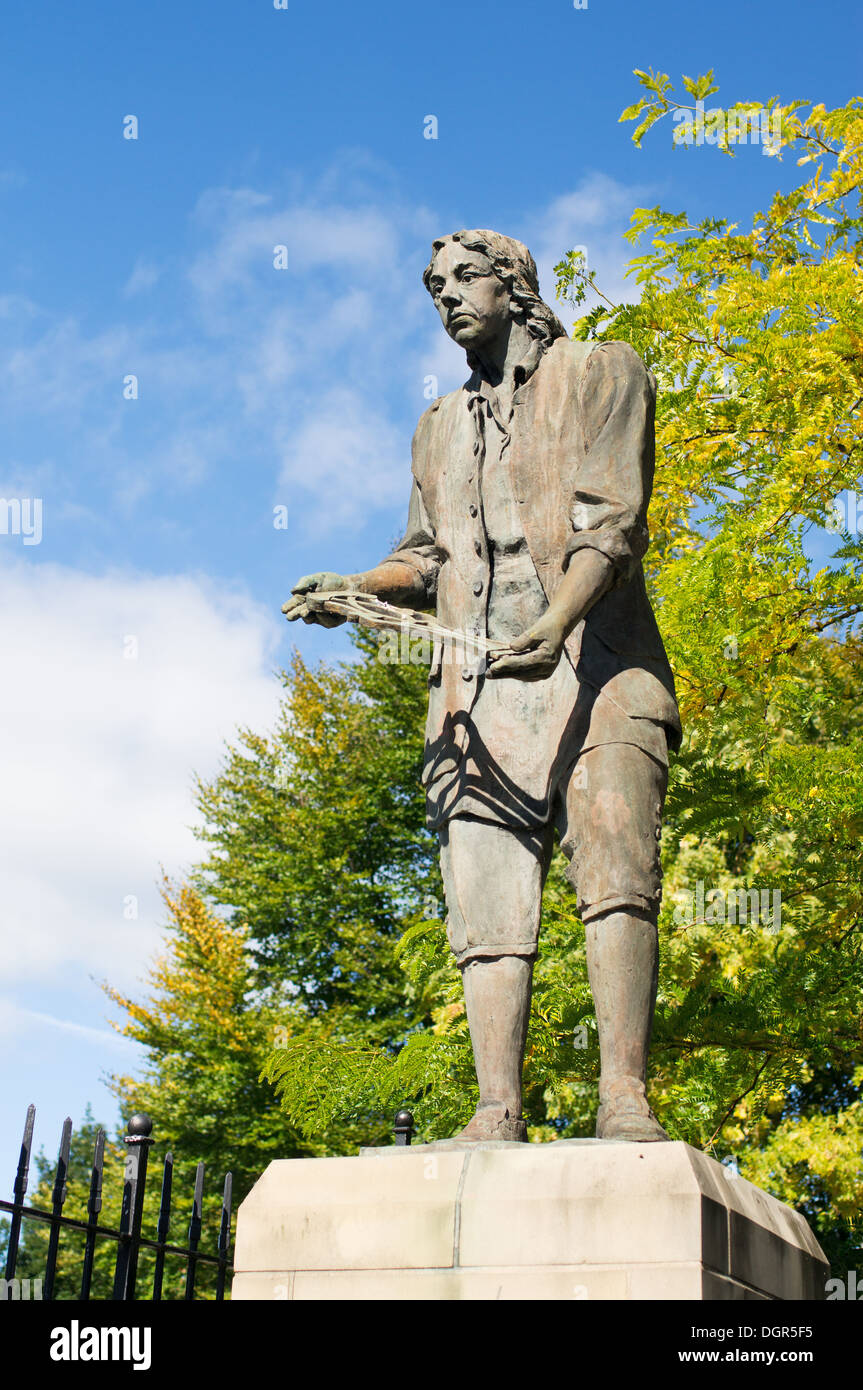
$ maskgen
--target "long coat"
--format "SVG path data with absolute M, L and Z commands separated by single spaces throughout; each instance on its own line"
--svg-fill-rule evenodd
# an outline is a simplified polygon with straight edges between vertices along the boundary
M 647 595 L 641 562 L 648 545 L 647 511 L 653 482 L 655 381 L 631 346 L 620 342 L 585 344 L 560 337 L 543 353 L 513 393 L 507 453 L 511 484 L 532 563 L 548 602 L 553 599 L 573 554 L 584 547 L 599 550 L 613 563 L 613 584 L 567 638 L 565 652 L 579 683 L 602 693 L 623 715 L 664 726 L 670 746 L 679 746 L 680 726 L 672 673 Z M 413 481 L 406 532 L 389 559 L 410 564 L 422 578 L 429 606 L 435 606 L 440 621 L 461 633 L 485 635 L 491 566 L 482 510 L 482 441 L 475 408 L 482 383 L 476 372 L 464 386 L 435 401 L 419 420 L 412 447 Z M 483 680 L 476 670 L 445 659 L 432 668 L 426 744 L 427 766 L 448 742 L 457 748 Z

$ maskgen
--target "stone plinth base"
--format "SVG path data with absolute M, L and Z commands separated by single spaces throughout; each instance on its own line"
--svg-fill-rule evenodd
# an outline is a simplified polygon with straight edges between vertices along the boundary
M 541 1144 L 447 1144 L 364 1150 L 360 1157 L 274 1161 L 239 1208 L 232 1298 L 245 1300 L 556 1299 L 617 1300 L 822 1299 L 830 1269 L 808 1225 L 795 1211 L 682 1142 L 645 1144 L 575 1140 Z

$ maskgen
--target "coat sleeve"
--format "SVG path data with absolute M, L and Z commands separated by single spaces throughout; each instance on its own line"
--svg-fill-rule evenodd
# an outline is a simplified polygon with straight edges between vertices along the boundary
M 581 378 L 578 403 L 578 418 L 582 433 L 583 455 L 569 516 L 572 532 L 566 547 L 564 568 L 568 567 L 572 555 L 583 548 L 598 550 L 610 560 L 615 571 L 612 589 L 631 579 L 648 547 L 647 510 L 653 483 L 654 449 L 655 380 L 630 345 L 614 341 L 598 345 L 589 356 Z
M 438 578 L 441 564 L 441 556 L 436 544 L 435 533 L 427 514 L 419 484 L 414 477 L 409 502 L 407 523 L 405 533 L 391 554 L 386 557 L 384 563 L 394 561 L 406 564 L 416 571 L 423 583 L 427 598 L 431 604 L 436 599 Z
M 439 574 L 443 558 L 436 542 L 436 531 L 428 514 L 422 493 L 422 479 L 432 446 L 433 432 L 433 420 L 437 407 L 437 402 L 419 420 L 412 442 L 412 467 L 413 477 L 405 532 L 398 544 L 384 562 L 395 561 L 409 565 L 422 580 L 429 607 L 434 607 L 436 600 Z

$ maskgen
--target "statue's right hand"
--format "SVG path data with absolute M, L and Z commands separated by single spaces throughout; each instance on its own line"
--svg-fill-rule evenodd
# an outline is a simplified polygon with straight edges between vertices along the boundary
M 288 621 L 294 621 L 300 618 L 305 622 L 313 622 L 328 628 L 342 624 L 346 619 L 318 610 L 312 610 L 305 601 L 305 595 L 312 592 L 340 591 L 350 587 L 348 580 L 345 576 L 331 572 L 318 572 L 301 577 L 292 588 L 292 597 L 282 605 L 282 610 Z

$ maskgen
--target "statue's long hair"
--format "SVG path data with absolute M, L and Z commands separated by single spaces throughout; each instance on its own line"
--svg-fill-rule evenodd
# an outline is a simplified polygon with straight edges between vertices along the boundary
M 545 349 L 556 339 L 567 335 L 555 312 L 540 298 L 537 269 L 533 258 L 527 247 L 519 241 L 487 229 L 463 230 L 435 240 L 432 244 L 432 257 L 423 274 L 423 283 L 430 294 L 430 281 L 436 256 L 447 243 L 456 242 L 468 249 L 485 255 L 490 261 L 497 276 L 508 288 L 515 313 L 524 323 L 531 337 L 538 340 Z M 469 352 L 468 362 L 472 367 L 471 356 Z

